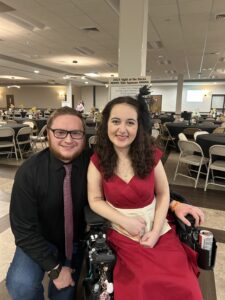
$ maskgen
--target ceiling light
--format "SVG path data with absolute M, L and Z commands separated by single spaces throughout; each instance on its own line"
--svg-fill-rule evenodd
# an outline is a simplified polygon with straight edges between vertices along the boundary
M 85 73 L 86 76 L 93 77 L 98 77 L 100 76 L 96 73 Z
M 34 74 L 35 73 L 37 74 L 41 72 L 38 70 L 34 70 Z
M 19 90 L 20 86 L 18 85 L 10 85 L 6 87 L 9 88 L 18 88 Z
M 84 80 L 87 78 L 84 76 L 82 76 L 81 79 Z
M 88 84 L 88 81 L 83 82 L 86 84 Z

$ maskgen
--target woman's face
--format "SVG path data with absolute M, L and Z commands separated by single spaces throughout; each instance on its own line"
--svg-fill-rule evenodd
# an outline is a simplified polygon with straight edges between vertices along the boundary
M 136 136 L 138 128 L 138 122 L 137 118 L 138 118 L 137 112 L 134 107 L 128 104 L 124 103 L 125 104 L 118 104 L 114 105 L 111 111 L 108 122 L 108 136 L 110 140 L 113 144 L 115 148 L 129 148 L 131 144 L 134 140 Z

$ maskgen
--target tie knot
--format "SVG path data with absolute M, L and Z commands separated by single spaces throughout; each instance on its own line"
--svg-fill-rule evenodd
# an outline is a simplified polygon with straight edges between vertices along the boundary
M 71 163 L 69 164 L 64 164 L 64 169 L 65 167 L 66 174 L 70 174 L 72 169 L 72 164 Z

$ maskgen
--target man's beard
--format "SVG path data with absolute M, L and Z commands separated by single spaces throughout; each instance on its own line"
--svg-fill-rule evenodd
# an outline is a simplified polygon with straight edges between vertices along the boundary
M 78 150 L 74 153 L 69 156 L 70 155 L 65 156 L 63 155 L 51 145 L 51 141 L 49 139 L 49 148 L 50 150 L 56 158 L 62 161 L 67 161 L 71 162 L 72 161 L 81 154 L 84 149 L 84 146 L 85 144 Z

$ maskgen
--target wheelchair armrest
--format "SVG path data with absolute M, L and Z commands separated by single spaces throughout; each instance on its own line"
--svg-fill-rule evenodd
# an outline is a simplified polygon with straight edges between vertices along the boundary
M 91 226 L 96 226 L 103 225 L 107 224 L 108 221 L 104 218 L 92 211 L 90 207 L 88 206 L 87 205 L 84 209 L 84 212 L 86 223 Z
M 194 217 L 190 214 L 189 213 L 186 217 L 187 219 L 191 224 L 191 226 L 188 226 L 182 222 L 179 218 L 175 216 L 176 221 L 176 225 L 179 229 L 179 226 L 182 230 L 186 230 L 191 227 L 194 227 L 195 221 Z
M 171 201 L 174 200 L 178 201 L 182 203 L 187 203 L 188 205 L 188 202 L 186 198 L 178 193 L 173 191 L 170 191 L 170 197 Z

